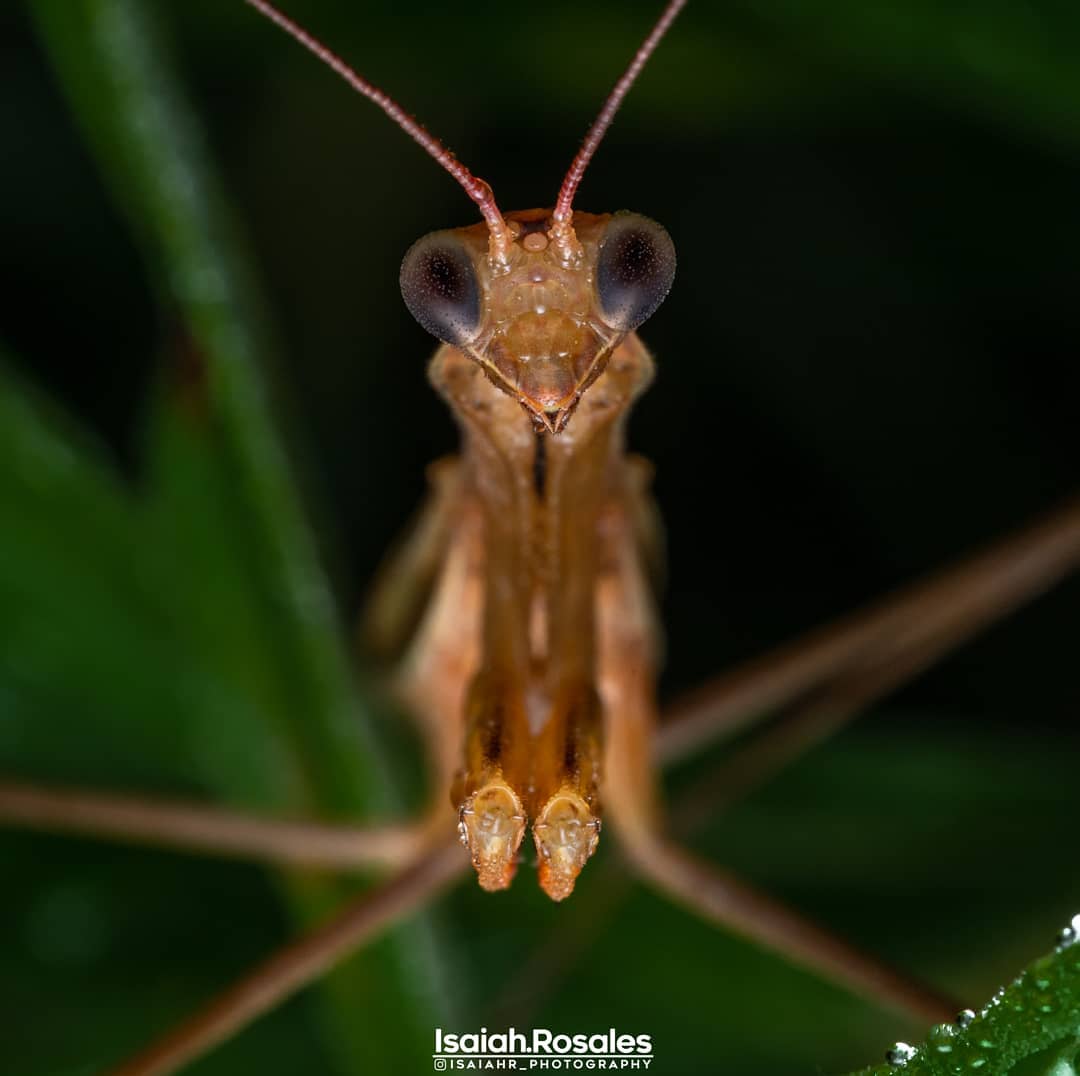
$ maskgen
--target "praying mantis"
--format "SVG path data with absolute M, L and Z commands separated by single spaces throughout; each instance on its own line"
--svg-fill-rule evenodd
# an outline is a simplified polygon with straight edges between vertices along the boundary
M 691 895 L 690 890 L 697 889 L 704 885 L 707 875 L 697 873 L 697 867 L 678 857 L 671 855 L 670 851 L 663 847 L 666 858 L 662 859 L 660 867 L 653 867 L 665 876 L 668 884 L 684 887 L 684 899 L 690 899 Z M 924 646 L 930 648 L 943 645 L 948 641 L 941 638 L 921 638 L 915 641 L 914 653 L 910 654 L 903 660 L 897 659 L 897 663 L 902 664 L 909 658 L 915 668 L 919 662 L 930 659 L 928 652 L 919 649 Z M 435 859 L 426 860 L 429 870 L 449 870 L 452 865 L 456 871 L 460 864 L 460 852 L 456 847 L 446 849 L 445 860 Z M 849 685 L 848 689 L 855 690 L 856 694 L 861 690 L 874 694 L 878 687 L 874 682 L 874 678 L 881 670 L 870 670 L 874 675 L 867 673 L 870 683 L 860 684 L 857 677 L 853 688 Z M 755 912 L 766 914 L 758 916 L 757 923 L 768 922 L 768 903 L 757 902 Z M 404 892 L 400 888 L 391 891 L 396 902 L 395 907 L 401 907 L 408 890 Z M 959 630 L 958 626 L 948 627 L 938 626 L 928 634 L 934 635 L 940 632 L 946 635 L 951 631 Z M 636 856 L 632 854 L 632 858 L 636 860 L 647 859 L 648 852 L 655 849 L 646 849 L 638 848 Z M 913 615 L 909 613 L 904 617 L 899 617 L 893 623 L 894 628 L 897 624 L 905 628 L 911 628 L 906 619 Z M 838 956 L 839 964 L 851 968 L 847 954 Z M 775 921 L 778 929 L 783 929 L 783 918 L 779 915 Z M 942 1012 L 941 1007 L 928 1007 L 925 1011 Z M 304 841 L 311 838 L 312 832 L 300 834 Z M 390 914 L 390 907 L 384 907 L 383 914 Z M 1055 527 L 1052 532 L 1056 536 L 1062 533 Z M 733 892 L 738 893 L 738 889 L 728 889 L 728 896 Z M 998 595 L 995 600 L 1002 603 L 1005 599 Z M 875 634 L 864 627 L 863 634 Z M 431 875 L 423 874 L 423 880 L 430 880 Z M 930 601 L 930 607 L 937 607 L 936 603 Z M 1054 547 L 1059 552 L 1063 551 L 1061 547 Z M 752 904 L 746 904 L 747 912 Z M 807 943 L 813 946 L 813 938 Z M 1027 586 L 1034 586 L 1029 580 Z M 881 653 L 876 657 L 881 660 Z M 431 867 L 433 861 L 435 866 Z

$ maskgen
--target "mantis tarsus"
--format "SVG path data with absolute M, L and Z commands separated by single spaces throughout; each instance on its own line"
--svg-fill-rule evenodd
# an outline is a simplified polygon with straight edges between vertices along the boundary
M 734 687 L 741 704 L 731 711 L 745 715 L 807 694 L 825 676 L 844 672 L 855 675 L 818 703 L 833 717 L 886 688 L 895 672 L 917 668 L 992 616 L 1050 580 L 1072 560 L 1076 538 L 1076 512 L 1070 511 L 1022 542 L 1022 556 L 1015 545 L 1005 547 L 990 570 L 948 579 L 948 601 L 938 589 L 909 605 L 889 606 L 883 622 L 872 621 L 815 648 L 800 650 L 786 662 L 771 668 L 767 679 L 756 673 Z M 648 795 L 639 779 L 632 790 L 613 790 L 612 801 L 621 802 L 632 860 L 650 877 L 708 913 L 797 952 L 812 964 L 830 964 L 834 973 L 929 1014 L 940 1015 L 947 1010 L 922 994 L 802 926 L 779 909 L 683 856 L 657 837 L 648 818 L 637 811 Z M 376 897 L 322 938 L 334 948 L 347 935 L 355 939 L 458 868 L 450 853 L 425 851 L 422 857 Z M 65 796 L 35 798 L 34 792 L 11 787 L 5 800 L 12 815 L 22 812 L 24 820 L 64 822 Z M 285 961 L 270 965 L 282 984 L 293 984 L 322 963 L 324 950 L 300 947 Z M 381 858 L 412 861 L 411 835 L 373 834 L 381 842 Z M 179 1056 L 159 1052 L 157 1061 L 136 1062 L 130 1072 L 164 1071 L 197 1040 L 191 1033 L 176 1040 Z M 217 1010 L 224 1015 L 214 1034 L 235 1024 L 237 1010 L 249 1011 L 251 991 L 232 996 L 238 1006 Z M 641 747 L 626 747 L 627 757 L 608 766 L 609 772 L 628 773 L 641 766 Z M 677 733 L 673 726 L 665 741 L 668 753 L 693 741 L 693 733 Z M 622 609 L 612 619 L 618 624 L 641 623 L 644 618 Z M 207 823 L 206 834 L 222 833 L 221 818 L 208 815 L 199 821 Z M 361 862 L 371 853 L 357 851 L 353 848 L 339 853 L 344 861 Z M 164 813 L 150 821 L 159 831 L 179 816 Z M 1028 568 L 1034 560 L 1035 574 L 1001 572 L 1002 564 Z M 311 854 L 310 838 L 323 832 L 310 829 L 302 834 L 303 855 Z M 247 839 L 239 822 L 234 834 L 234 849 L 243 847 Z M 682 726 L 708 729 L 711 722 L 699 717 Z M 271 853 L 285 851 L 267 831 L 267 847 Z M 104 802 L 98 820 L 106 827 L 109 804 Z M 523 231 L 534 222 L 526 218 L 517 220 Z M 491 878 L 497 885 L 505 881 L 505 871 Z M 747 690 L 753 706 L 737 694 Z M 969 609 L 957 597 L 974 602 Z M 616 602 L 628 600 L 622 591 Z M 257 982 L 269 982 L 265 973 Z

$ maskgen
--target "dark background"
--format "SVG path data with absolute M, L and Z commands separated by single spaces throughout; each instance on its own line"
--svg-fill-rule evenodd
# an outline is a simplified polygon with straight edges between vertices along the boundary
M 632 447 L 652 459 L 669 541 L 666 695 L 785 640 L 1024 523 L 1075 488 L 1080 207 L 1080 15 L 1048 5 L 983 4 L 962 14 L 920 4 L 692 3 L 631 95 L 582 185 L 581 209 L 641 211 L 666 225 L 681 259 L 674 291 L 643 332 L 660 374 L 630 423 Z M 454 447 L 454 427 L 423 377 L 432 342 L 410 318 L 396 291 L 401 253 L 425 231 L 472 222 L 475 212 L 455 184 L 377 112 L 239 3 L 186 2 L 161 15 L 261 285 L 278 347 L 268 361 L 345 623 L 352 619 L 379 558 L 423 495 L 423 465 Z M 1075 639 L 1080 593 L 1073 582 L 970 645 L 735 813 L 702 847 L 906 966 L 976 1000 L 1042 948 L 1080 889 L 1076 867 L 1058 854 L 1075 814 Z M 447 912 L 474 981 L 463 1026 L 513 1018 L 589 1032 L 614 1022 L 657 1037 L 656 1071 L 831 1072 L 866 1061 L 907 1026 L 862 1008 L 639 893 L 610 916 L 540 906 L 525 878 L 494 908 L 476 893 L 457 893 Z M 0 16 L 0 236 L 0 341 L 21 369 L 103 440 L 126 482 L 140 488 L 145 401 L 161 372 L 184 348 L 175 313 L 152 287 L 121 215 L 98 179 L 25 17 L 9 6 Z M 493 188 L 504 210 L 549 204 L 587 124 L 654 16 L 653 3 L 440 6 L 319 0 L 290 10 L 442 137 Z M 102 866 L 110 885 L 172 886 L 172 859 L 49 839 L 26 856 Z M 269 909 L 234 956 L 188 954 L 191 995 L 203 996 L 288 930 Z M 120 940 L 50 970 L 79 992 L 129 958 Z M 265 886 L 254 870 L 205 867 L 215 908 L 259 899 Z M 574 954 L 552 985 L 520 977 L 538 937 Z M 57 866 L 39 888 L 12 904 L 16 949 L 21 921 L 69 876 Z M 261 1071 L 300 1071 L 270 1050 L 274 1021 L 250 1049 Z M 15 1072 L 60 1072 L 61 1061 L 37 1040 Z M 199 940 L 229 913 L 207 909 L 184 928 Z M 310 1023 L 301 1005 L 278 1038 Z M 120 999 L 96 1023 L 122 1025 Z M 337 1071 L 327 1056 L 303 1071 Z

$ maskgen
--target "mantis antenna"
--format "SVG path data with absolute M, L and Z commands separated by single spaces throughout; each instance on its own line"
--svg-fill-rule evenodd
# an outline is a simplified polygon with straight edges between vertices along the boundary
M 490 234 L 490 257 L 495 265 L 506 266 L 514 238 L 496 204 L 491 187 L 467 168 L 444 146 L 386 93 L 364 78 L 340 57 L 267 0 L 244 0 L 254 9 L 281 28 L 342 78 L 356 91 L 374 103 L 448 172 L 453 176 L 479 208 L 488 226 Z M 587 167 L 609 128 L 623 100 L 687 0 L 669 0 L 653 28 L 610 93 L 564 178 L 552 217 L 551 236 L 562 250 L 565 261 L 576 261 L 581 253 L 572 226 L 573 200 Z
M 685 4 L 687 0 L 670 0 L 647 37 L 637 51 L 626 71 L 616 83 L 587 134 L 563 181 L 552 217 L 554 237 L 564 245 L 573 245 L 572 212 L 573 199 L 586 169 L 612 122 L 623 100 L 652 54 Z
M 479 208 L 490 230 L 490 256 L 496 264 L 505 265 L 513 238 L 496 204 L 491 187 L 483 180 L 475 176 L 436 138 L 432 135 L 386 93 L 364 78 L 335 53 L 266 0 L 244 0 L 252 7 L 287 33 L 347 82 L 352 88 L 375 104 L 448 172 L 453 176 Z

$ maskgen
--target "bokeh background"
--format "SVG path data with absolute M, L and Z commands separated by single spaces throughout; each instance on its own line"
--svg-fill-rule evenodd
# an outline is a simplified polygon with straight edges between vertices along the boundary
M 350 736 L 318 731 L 319 672 L 278 683 L 293 656 L 288 595 L 290 545 L 261 533 L 275 516 L 237 509 L 266 476 L 236 460 L 244 418 L 223 419 L 206 384 L 201 329 L 174 294 L 180 272 L 152 239 L 140 183 L 103 130 L 155 119 L 94 97 L 108 43 L 136 56 L 144 15 L 196 118 L 231 230 L 223 244 L 255 299 L 232 313 L 248 325 L 336 603 L 333 623 L 345 640 L 379 559 L 423 496 L 425 463 L 454 447 L 454 428 L 423 374 L 432 344 L 399 301 L 396 268 L 415 237 L 474 219 L 462 192 L 383 117 L 240 3 L 44 2 L 0 10 L 0 347 L 4 348 L 0 488 L 0 768 L 20 776 L 344 817 L 386 795 L 340 790 L 352 779 L 419 790 L 419 758 L 359 660 L 358 714 L 385 744 L 377 761 L 340 762 Z M 580 190 L 582 209 L 643 211 L 666 225 L 681 257 L 675 290 L 643 333 L 660 373 L 631 423 L 632 446 L 652 459 L 669 541 L 666 695 L 794 636 L 1023 523 L 1076 488 L 1080 317 L 1080 13 L 1056 4 L 739 0 L 691 4 L 630 97 Z M 903 967 L 977 1003 L 1039 951 L 1080 903 L 1075 659 L 1080 590 L 1073 581 L 985 635 L 716 821 L 695 846 Z M 565 907 L 546 905 L 524 869 L 513 891 L 496 899 L 462 886 L 320 989 L 310 990 L 192 1069 L 193 1074 L 426 1071 L 432 1029 L 525 1026 L 652 1033 L 660 1074 L 840 1072 L 879 1058 L 887 1043 L 922 1031 L 695 920 L 631 883 L 608 846 Z M 0 1068 L 20 1076 L 93 1072 L 176 1019 L 356 886 L 180 855 L 0 832 Z M 422 119 L 514 209 L 550 203 L 579 138 L 657 11 L 641 0 L 534 6 L 296 0 L 289 10 Z M 707 775 L 716 755 L 675 772 L 671 789 Z

